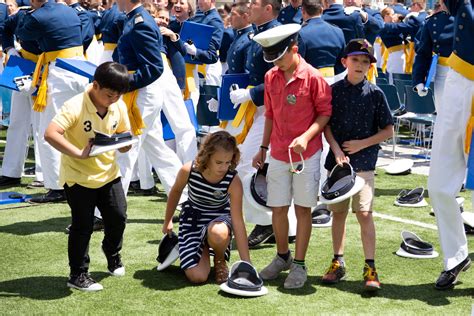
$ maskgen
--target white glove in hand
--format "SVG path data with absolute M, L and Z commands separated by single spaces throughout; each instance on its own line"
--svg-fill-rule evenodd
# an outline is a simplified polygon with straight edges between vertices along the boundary
M 419 96 L 421 97 L 425 97 L 428 93 L 428 89 L 425 89 L 425 87 L 423 83 L 419 83 L 421 84 L 416 85 L 416 89 Z
M 185 42 L 184 44 L 187 54 L 194 56 L 197 54 L 197 49 L 195 45 L 194 44 L 190 44 Z
M 17 86 L 20 94 L 26 96 L 30 96 L 35 92 L 36 88 L 35 86 L 32 86 L 32 79 L 31 77 L 27 79 L 26 78 L 22 80 L 20 84 L 17 83 Z
M 245 89 L 238 89 L 231 92 L 230 93 L 230 99 L 234 106 L 233 108 L 236 109 L 240 104 L 245 102 L 251 100 L 250 91 L 251 90 Z
M 350 15 L 354 12 L 357 11 L 361 11 L 361 8 L 354 6 L 349 6 L 351 7 L 346 7 L 344 8 L 344 12 L 346 15 Z
M 7 55 L 8 57 L 13 56 L 21 57 L 18 51 L 14 48 L 11 48 L 7 51 Z
M 209 111 L 213 112 L 217 112 L 218 110 L 218 101 L 214 98 L 212 98 L 207 101 Z

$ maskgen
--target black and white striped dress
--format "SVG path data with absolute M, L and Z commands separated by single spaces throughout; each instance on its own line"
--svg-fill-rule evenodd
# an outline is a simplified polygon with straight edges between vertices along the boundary
M 183 204 L 183 208 L 180 215 L 179 232 L 179 254 L 182 270 L 187 269 L 198 265 L 205 245 L 207 241 L 207 229 L 210 223 L 215 222 L 225 222 L 231 230 L 230 204 L 228 190 L 229 186 L 237 172 L 235 171 L 228 171 L 224 177 L 217 183 L 211 183 L 206 180 L 200 172 L 192 168 L 188 180 L 188 200 Z M 229 261 L 230 253 L 230 244 L 225 253 L 225 259 Z M 211 256 L 213 254 L 212 249 L 210 249 Z

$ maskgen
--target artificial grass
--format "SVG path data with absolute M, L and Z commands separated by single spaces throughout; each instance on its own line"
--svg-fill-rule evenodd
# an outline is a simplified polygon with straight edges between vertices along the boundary
M 90 251 L 91 261 L 90 272 L 104 287 L 103 292 L 85 293 L 68 289 L 66 285 L 68 271 L 67 256 L 67 236 L 63 230 L 69 223 L 69 206 L 65 203 L 40 205 L 18 208 L 14 205 L 0 207 L 0 314 L 29 314 L 33 313 L 50 314 L 139 314 L 384 314 L 471 314 L 474 291 L 474 281 L 472 270 L 461 274 L 461 282 L 454 290 L 441 292 L 434 289 L 433 285 L 442 268 L 442 259 L 416 260 L 397 257 L 394 253 L 399 247 L 401 230 L 408 229 L 434 244 L 436 251 L 440 249 L 436 230 L 375 218 L 377 230 L 377 249 L 376 262 L 383 289 L 373 296 L 364 292 L 362 282 L 363 257 L 357 222 L 354 215 L 348 215 L 347 235 L 345 257 L 349 279 L 334 286 L 321 285 L 321 277 L 329 265 L 332 255 L 330 229 L 313 229 L 307 260 L 309 278 L 305 287 L 298 290 L 284 290 L 283 285 L 287 272 L 283 273 L 276 281 L 265 282 L 270 294 L 257 298 L 239 298 L 222 293 L 214 282 L 213 273 L 206 285 L 194 286 L 187 282 L 177 263 L 161 273 L 156 270 L 156 255 L 164 213 L 166 196 L 161 192 L 157 197 L 128 197 L 128 222 L 125 234 L 122 254 L 127 273 L 125 277 L 117 278 L 106 274 L 106 261 L 99 247 L 104 233 L 94 233 L 91 240 Z M 386 175 L 379 168 L 376 180 L 376 191 L 375 208 L 377 212 L 433 224 L 435 220 L 429 213 L 430 208 L 408 209 L 393 206 L 393 202 L 400 189 L 426 185 L 426 177 L 415 175 L 396 177 Z M 261 270 L 275 255 L 275 245 L 265 244 L 251 251 L 252 263 Z M 26 183 L 32 179 L 23 179 L 23 186 L 7 190 L 25 193 L 38 193 L 42 190 L 26 190 Z M 238 252 L 234 249 L 230 262 L 238 261 Z M 469 236 L 469 244 L 473 247 L 473 237 Z M 470 204 L 466 201 L 466 209 L 471 209 Z M 248 232 L 253 227 L 247 225 Z

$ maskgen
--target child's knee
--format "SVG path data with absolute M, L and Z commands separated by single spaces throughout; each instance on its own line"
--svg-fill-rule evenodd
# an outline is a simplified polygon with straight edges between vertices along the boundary
M 220 243 L 228 241 L 230 236 L 229 228 L 226 223 L 221 222 L 219 223 L 212 223 L 208 228 L 208 238 L 212 241 Z
M 369 224 L 373 222 L 372 212 L 365 212 L 360 211 L 362 212 L 357 212 L 356 215 L 359 222 L 359 223 L 364 224 Z
M 206 273 L 203 271 L 196 270 L 198 271 L 188 272 L 186 274 L 186 276 L 189 281 L 194 284 L 200 284 L 206 282 L 208 278 L 208 273 Z

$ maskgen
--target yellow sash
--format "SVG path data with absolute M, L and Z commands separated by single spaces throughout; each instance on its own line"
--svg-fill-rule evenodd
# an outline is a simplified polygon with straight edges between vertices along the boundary
M 77 46 L 69 48 L 55 51 L 47 52 L 42 53 L 38 58 L 35 70 L 33 74 L 32 86 L 37 86 L 39 81 L 40 83 L 37 95 L 35 102 L 32 109 L 38 112 L 43 112 L 46 106 L 47 102 L 47 79 L 49 71 L 49 63 L 56 60 L 58 58 L 70 58 L 83 56 L 83 46 Z M 41 72 L 42 68 L 44 70 Z
M 20 51 L 20 55 L 24 58 L 28 60 L 32 61 L 36 63 L 38 61 L 39 55 L 37 55 L 25 50 L 26 49 L 21 49 Z
M 237 113 L 233 120 L 231 125 L 236 128 L 240 126 L 243 120 L 244 121 L 244 125 L 240 134 L 236 135 L 235 137 L 238 144 L 242 144 L 244 141 L 250 129 L 253 124 L 255 114 L 257 110 L 257 107 L 251 99 L 241 104 Z M 222 121 L 220 125 L 221 128 L 226 128 L 228 121 Z M 247 89 L 253 88 L 255 86 L 249 85 Z
M 139 109 L 137 105 L 136 100 L 138 96 L 138 89 L 126 93 L 122 97 L 122 99 L 126 105 L 129 118 L 131 126 L 131 130 L 134 135 L 141 135 L 142 133 L 141 129 L 146 127 L 144 123 Z M 129 71 L 130 74 L 132 74 L 136 71 Z
M 410 74 L 412 73 L 413 66 L 414 62 L 415 54 L 415 46 L 414 42 L 409 42 L 409 44 L 408 48 L 405 52 L 405 73 Z
M 382 55 L 383 61 L 382 66 L 382 70 L 385 74 L 386 71 L 389 54 L 395 52 L 403 50 L 405 50 L 405 46 L 404 44 L 400 44 L 400 45 L 393 46 L 389 48 L 388 48 L 385 46 L 383 46 L 383 51 Z
M 474 98 L 473 96 L 471 103 L 471 115 L 468 121 L 466 128 L 465 142 L 464 147 L 466 155 L 467 154 L 469 154 L 471 142 L 472 134 L 474 127 Z
M 194 78 L 194 70 L 197 66 L 194 64 L 185 63 L 185 83 L 184 98 L 185 100 L 189 99 L 192 92 L 196 91 L 196 86 Z
M 335 75 L 334 67 L 325 67 L 321 68 L 318 68 L 318 69 L 322 75 L 322 76 L 326 78 L 330 77 L 334 77 Z
M 448 57 L 443 57 L 439 56 L 438 59 L 438 64 L 444 66 L 448 66 Z
M 115 50 L 116 46 L 117 48 L 117 43 L 104 43 L 104 51 L 111 51 Z
M 370 67 L 368 71 L 367 78 L 368 81 L 374 84 L 376 84 L 376 78 L 378 77 L 378 73 L 376 63 L 371 63 Z

